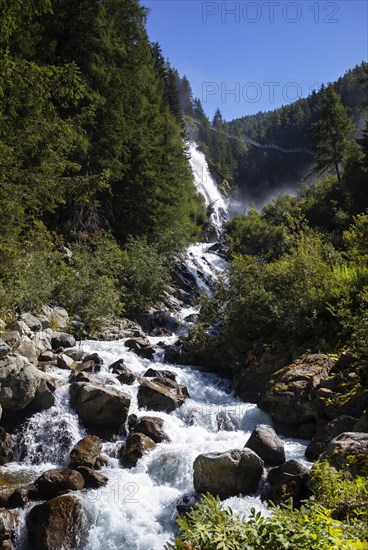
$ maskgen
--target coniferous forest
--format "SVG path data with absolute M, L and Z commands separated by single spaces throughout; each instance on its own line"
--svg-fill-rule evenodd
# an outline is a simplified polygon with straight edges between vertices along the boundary
M 218 108 L 211 121 L 188 80 L 171 65 L 159 44 L 150 42 L 146 27 L 148 11 L 140 0 L 0 0 L 0 547 L 19 550 L 159 550 L 365 550 L 368 546 L 368 63 L 364 62 L 304 98 L 274 110 L 227 121 Z M 120 501 L 115 489 L 126 491 Z

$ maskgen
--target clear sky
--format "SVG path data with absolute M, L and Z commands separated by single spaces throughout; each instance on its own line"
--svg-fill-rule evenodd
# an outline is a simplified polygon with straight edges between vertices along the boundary
M 229 1 L 174 0 L 140 0 L 149 9 L 148 30 L 150 40 L 160 42 L 164 55 L 182 75 L 186 74 L 192 85 L 194 96 L 200 98 L 208 115 L 212 117 L 216 108 L 220 108 L 226 120 L 266 110 L 271 110 L 305 96 L 322 83 L 333 81 L 344 74 L 346 70 L 368 59 L 368 0 L 302 0 L 297 2 L 280 0 Z

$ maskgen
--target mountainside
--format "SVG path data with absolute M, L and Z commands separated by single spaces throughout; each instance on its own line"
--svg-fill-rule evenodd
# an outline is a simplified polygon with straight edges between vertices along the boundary
M 233 188 L 240 191 L 240 195 L 249 203 L 261 204 L 279 190 L 291 189 L 295 191 L 302 179 L 309 173 L 313 163 L 313 142 L 310 134 L 311 126 L 319 120 L 318 108 L 326 87 L 323 84 L 318 92 L 312 92 L 308 97 L 270 112 L 260 112 L 255 115 L 249 115 L 228 122 L 224 121 L 219 109 L 211 122 L 205 114 L 200 100 L 191 98 L 187 80 L 185 77 L 179 86 L 184 111 L 187 116 L 187 123 L 192 134 L 197 140 L 209 159 L 211 170 L 218 181 L 227 180 Z M 364 81 L 367 77 L 367 63 L 363 62 L 336 81 L 333 85 L 356 128 L 356 136 L 360 135 L 365 122 L 366 109 L 363 105 L 364 97 Z M 257 142 L 260 146 L 252 145 L 249 140 Z M 291 149 L 290 154 L 281 150 Z M 300 147 L 299 153 L 292 151 Z M 275 144 L 275 148 L 267 147 Z

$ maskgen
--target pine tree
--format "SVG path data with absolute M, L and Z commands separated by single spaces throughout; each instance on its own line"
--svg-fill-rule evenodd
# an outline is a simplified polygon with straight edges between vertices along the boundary
M 315 169 L 319 173 L 323 173 L 332 168 L 335 170 L 339 183 L 341 183 L 340 165 L 343 159 L 348 141 L 346 137 L 354 131 L 354 127 L 351 121 L 347 115 L 346 111 L 332 85 L 329 85 L 325 90 L 319 108 L 320 119 L 312 126 L 311 136 L 316 146 L 317 150 Z

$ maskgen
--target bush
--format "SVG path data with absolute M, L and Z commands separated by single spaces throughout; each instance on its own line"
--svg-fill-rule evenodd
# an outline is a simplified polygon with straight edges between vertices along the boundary
M 356 533 L 354 527 L 333 518 L 329 510 L 312 500 L 308 502 L 299 510 L 294 509 L 291 504 L 278 509 L 274 507 L 271 517 L 267 518 L 262 517 L 260 511 L 256 514 L 253 508 L 249 521 L 244 521 L 229 509 L 221 509 L 219 500 L 210 495 L 206 495 L 186 516 L 177 520 L 180 534 L 173 543 L 166 545 L 167 550 L 318 550 L 339 549 L 343 550 L 368 549 L 368 543 L 360 539 Z

